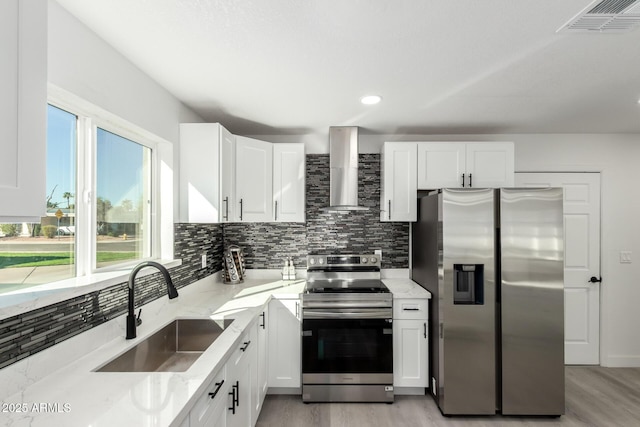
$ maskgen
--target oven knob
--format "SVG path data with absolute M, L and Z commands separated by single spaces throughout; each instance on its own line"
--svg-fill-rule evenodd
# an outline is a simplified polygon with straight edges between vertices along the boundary
M 318 261 L 319 264 L 324 264 L 324 260 L 323 258 L 319 258 Z
M 310 258 L 309 260 L 309 264 L 312 265 L 314 265 L 316 262 L 315 258 Z
M 376 257 L 372 257 L 371 259 L 370 257 L 370 262 L 373 263 L 377 263 L 377 259 Z
M 365 264 L 368 262 L 368 258 L 367 257 L 363 257 L 361 260 L 362 263 Z

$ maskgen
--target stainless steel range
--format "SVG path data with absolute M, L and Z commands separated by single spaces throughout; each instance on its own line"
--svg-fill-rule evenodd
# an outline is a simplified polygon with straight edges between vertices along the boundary
M 375 255 L 311 255 L 307 257 L 307 280 L 305 289 L 301 297 L 302 305 L 302 393 L 304 402 L 393 402 L 393 370 L 392 295 L 380 278 L 380 257 Z

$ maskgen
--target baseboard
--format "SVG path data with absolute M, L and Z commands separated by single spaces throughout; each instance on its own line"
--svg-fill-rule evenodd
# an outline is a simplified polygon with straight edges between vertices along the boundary
M 601 366 L 606 367 L 640 367 L 640 356 L 610 356 L 605 358 L 602 358 L 601 362 Z
M 300 395 L 302 394 L 301 389 L 300 387 L 269 387 L 267 391 L 267 394 L 276 395 Z
M 426 393 L 426 388 L 422 387 L 394 387 L 394 395 L 425 395 Z

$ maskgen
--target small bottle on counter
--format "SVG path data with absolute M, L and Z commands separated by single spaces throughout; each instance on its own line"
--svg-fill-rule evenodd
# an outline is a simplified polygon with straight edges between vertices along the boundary
M 287 280 L 289 268 L 288 261 L 289 260 L 285 258 L 284 261 L 284 263 L 281 274 L 282 274 L 282 280 Z
M 295 267 L 293 262 L 292 257 L 289 257 L 288 264 L 289 264 L 288 269 L 288 280 L 295 280 L 296 276 L 296 274 Z

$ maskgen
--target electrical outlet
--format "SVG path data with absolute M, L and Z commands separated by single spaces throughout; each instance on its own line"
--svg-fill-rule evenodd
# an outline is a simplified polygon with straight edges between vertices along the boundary
M 207 264 L 207 255 L 205 254 L 203 254 L 201 258 L 201 266 L 202 268 L 206 268 Z
M 620 251 L 620 263 L 632 263 L 632 252 L 630 251 Z
M 381 261 L 382 259 L 382 250 L 380 249 L 376 249 L 375 251 L 374 249 L 374 254 L 379 256 Z

